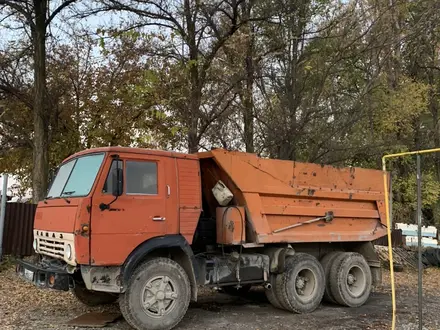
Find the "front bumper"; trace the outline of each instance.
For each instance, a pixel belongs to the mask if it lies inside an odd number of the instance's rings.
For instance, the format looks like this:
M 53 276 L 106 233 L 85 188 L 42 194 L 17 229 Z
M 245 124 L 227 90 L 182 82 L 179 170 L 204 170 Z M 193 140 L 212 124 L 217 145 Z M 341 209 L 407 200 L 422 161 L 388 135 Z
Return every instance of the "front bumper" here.
M 40 288 L 48 288 L 57 290 L 68 291 L 73 287 L 73 277 L 62 268 L 54 266 L 48 266 L 44 264 L 40 263 L 36 263 L 36 264 L 22 260 L 17 261 L 16 271 L 19 277 L 29 282 L 31 282 L 35 285 Z

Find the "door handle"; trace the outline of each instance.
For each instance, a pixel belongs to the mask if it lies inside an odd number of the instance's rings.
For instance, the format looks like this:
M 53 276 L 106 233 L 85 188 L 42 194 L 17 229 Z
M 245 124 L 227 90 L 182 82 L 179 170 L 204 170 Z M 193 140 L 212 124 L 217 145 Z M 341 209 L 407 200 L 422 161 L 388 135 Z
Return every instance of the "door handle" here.
M 167 219 L 164 217 L 156 216 L 151 219 L 154 221 L 163 221 Z

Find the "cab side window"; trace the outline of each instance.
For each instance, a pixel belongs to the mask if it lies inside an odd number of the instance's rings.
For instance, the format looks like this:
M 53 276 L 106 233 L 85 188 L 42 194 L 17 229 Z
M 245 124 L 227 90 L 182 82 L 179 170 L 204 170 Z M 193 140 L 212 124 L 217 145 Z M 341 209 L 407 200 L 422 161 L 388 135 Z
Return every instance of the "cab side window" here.
M 104 185 L 102 192 L 106 194 L 112 194 L 113 188 L 113 175 L 112 173 L 114 172 L 115 168 L 121 168 L 123 167 L 123 163 L 122 160 L 113 160 Z
M 157 162 L 137 161 L 126 161 L 126 171 L 125 175 L 126 181 L 126 193 L 129 194 L 154 195 L 158 195 L 158 187 L 157 166 Z

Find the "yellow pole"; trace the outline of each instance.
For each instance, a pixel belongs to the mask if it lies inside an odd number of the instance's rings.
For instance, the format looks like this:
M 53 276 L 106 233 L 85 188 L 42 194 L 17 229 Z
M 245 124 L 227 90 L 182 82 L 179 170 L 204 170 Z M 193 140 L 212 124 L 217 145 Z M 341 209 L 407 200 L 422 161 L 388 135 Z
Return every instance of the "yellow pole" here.
M 382 158 L 383 174 L 383 178 L 385 190 L 384 192 L 385 196 L 385 206 L 386 210 L 387 230 L 388 244 L 389 256 L 389 261 L 390 273 L 392 296 L 392 330 L 395 330 L 396 312 L 395 290 L 394 275 L 393 260 L 392 245 L 392 241 L 391 230 L 392 222 L 389 216 L 389 203 L 388 186 L 387 181 L 386 162 L 386 158 L 384 157 Z
M 392 298 L 392 326 L 391 330 L 395 330 L 396 314 L 395 286 L 393 262 L 392 243 L 391 230 L 392 222 L 389 215 L 389 200 L 387 179 L 386 166 L 386 159 L 391 158 L 401 157 L 410 155 L 425 154 L 429 153 L 440 152 L 440 148 L 433 148 L 435 149 L 430 149 L 408 152 L 397 153 L 393 154 L 389 154 L 382 157 L 383 177 L 385 192 L 385 202 L 386 210 L 387 230 L 388 244 L 389 254 L 389 262 L 391 282 Z
M 392 158 L 404 156 L 420 154 L 423 154 L 436 152 L 440 152 L 440 148 L 435 148 L 433 149 L 429 149 L 417 151 L 407 152 L 398 153 L 394 154 L 390 154 L 383 156 L 382 160 L 383 159 Z

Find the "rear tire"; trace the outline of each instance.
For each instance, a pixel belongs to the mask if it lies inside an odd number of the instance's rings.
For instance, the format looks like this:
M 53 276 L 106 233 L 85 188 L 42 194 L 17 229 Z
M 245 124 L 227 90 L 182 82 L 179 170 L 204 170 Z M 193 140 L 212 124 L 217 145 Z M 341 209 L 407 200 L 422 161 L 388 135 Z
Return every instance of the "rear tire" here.
M 285 278 L 285 272 L 276 275 L 275 280 L 275 285 L 274 287 L 275 291 L 275 295 L 282 309 L 289 311 L 293 311 L 289 303 L 285 294 L 285 284 L 284 286 Z M 286 260 L 286 268 L 287 270 L 287 265 L 288 263 Z
M 298 253 L 287 259 L 285 273 L 283 279 L 283 288 L 282 293 L 284 303 L 288 303 L 290 311 L 297 313 L 310 313 L 318 308 L 322 300 L 325 289 L 325 278 L 324 271 L 319 261 L 311 255 L 304 253 Z
M 370 268 L 364 257 L 358 253 L 344 253 L 335 259 L 331 267 L 330 274 L 330 287 L 332 295 L 339 304 L 350 307 L 358 307 L 363 305 L 368 299 L 371 291 L 372 277 Z
M 278 297 L 276 293 L 276 280 L 277 274 L 271 274 L 270 276 L 270 280 L 271 288 L 269 289 L 265 289 L 265 293 L 268 300 L 275 308 L 284 310 L 285 309 L 280 302 Z
M 166 258 L 156 258 L 148 261 L 138 267 L 129 280 L 126 292 L 122 294 L 119 301 L 122 314 L 127 322 L 134 328 L 140 330 L 146 329 L 151 330 L 169 330 L 175 327 L 185 315 L 189 305 L 191 293 L 190 283 L 187 275 L 183 268 L 173 260 Z
M 328 302 L 336 304 L 337 303 L 331 292 L 330 287 L 330 270 L 333 263 L 335 259 L 343 253 L 344 252 L 338 251 L 334 251 L 327 253 L 321 260 L 321 264 L 323 268 L 325 276 L 325 290 L 323 299 Z
M 83 283 L 76 283 L 72 291 L 73 295 L 81 302 L 86 305 L 92 307 L 101 305 L 115 303 L 119 295 L 105 292 L 95 291 L 88 290 Z

